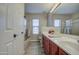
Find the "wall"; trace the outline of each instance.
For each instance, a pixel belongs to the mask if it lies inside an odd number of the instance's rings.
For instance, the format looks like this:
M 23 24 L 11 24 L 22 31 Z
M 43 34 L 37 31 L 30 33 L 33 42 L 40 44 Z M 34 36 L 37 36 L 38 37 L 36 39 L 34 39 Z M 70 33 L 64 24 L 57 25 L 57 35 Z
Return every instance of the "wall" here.
M 79 35 L 79 13 L 75 13 L 77 14 L 73 14 L 72 17 L 72 34 L 77 35 Z
M 53 19 L 51 18 L 53 18 L 52 14 L 48 14 L 47 19 L 47 25 L 48 27 L 52 27 L 53 25 Z

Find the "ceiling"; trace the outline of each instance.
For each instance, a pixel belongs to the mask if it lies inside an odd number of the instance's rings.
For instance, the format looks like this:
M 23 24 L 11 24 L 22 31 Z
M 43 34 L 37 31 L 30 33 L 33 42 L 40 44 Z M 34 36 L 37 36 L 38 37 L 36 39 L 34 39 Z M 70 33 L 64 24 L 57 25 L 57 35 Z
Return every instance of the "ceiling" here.
M 65 3 L 61 4 L 55 11 L 55 14 L 68 14 L 79 13 L 79 3 Z
M 48 13 L 54 4 L 55 3 L 25 3 L 25 13 Z

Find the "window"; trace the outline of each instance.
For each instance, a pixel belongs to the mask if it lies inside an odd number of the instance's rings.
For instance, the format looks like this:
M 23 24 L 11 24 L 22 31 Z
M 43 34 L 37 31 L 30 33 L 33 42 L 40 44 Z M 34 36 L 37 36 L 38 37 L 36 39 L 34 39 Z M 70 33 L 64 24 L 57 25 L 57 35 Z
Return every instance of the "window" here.
M 61 20 L 59 19 L 55 19 L 54 21 L 54 25 L 55 29 L 59 32 L 61 32 Z
M 39 34 L 39 19 L 34 19 L 33 18 L 32 23 L 33 31 L 32 29 L 33 34 Z
M 57 19 L 57 20 L 54 21 L 54 26 L 57 27 L 61 26 L 61 21 Z
M 66 25 L 65 23 L 65 28 L 64 33 L 69 34 L 71 33 L 71 27 L 72 23 L 71 25 L 71 20 L 67 20 L 65 21 Z
M 66 26 L 69 26 L 67 27 L 71 26 L 71 20 L 66 20 Z

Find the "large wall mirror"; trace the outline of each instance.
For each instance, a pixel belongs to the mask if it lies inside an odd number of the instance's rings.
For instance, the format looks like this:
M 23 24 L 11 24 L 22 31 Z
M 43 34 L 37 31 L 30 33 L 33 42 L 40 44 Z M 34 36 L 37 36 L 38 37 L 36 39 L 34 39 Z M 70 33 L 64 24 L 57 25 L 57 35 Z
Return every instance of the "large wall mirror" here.
M 61 28 L 62 33 L 74 35 L 79 35 L 79 3 L 62 3 L 64 4 L 60 4 L 53 13 L 54 13 L 54 15 L 61 15 L 63 17 L 62 20 L 62 26 L 61 24 L 62 28 L 62 30 Z M 57 17 L 59 16 L 55 16 Z

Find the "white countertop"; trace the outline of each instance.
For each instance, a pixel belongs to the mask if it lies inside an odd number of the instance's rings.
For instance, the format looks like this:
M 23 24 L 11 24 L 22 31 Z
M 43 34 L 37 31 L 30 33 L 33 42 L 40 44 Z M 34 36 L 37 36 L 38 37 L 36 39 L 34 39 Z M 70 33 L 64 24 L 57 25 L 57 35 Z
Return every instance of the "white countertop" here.
M 58 33 L 53 35 L 53 37 L 49 37 L 48 35 L 50 35 L 46 32 L 43 32 L 43 36 L 44 35 L 50 39 L 52 41 L 58 46 L 62 49 L 67 53 L 73 55 L 79 55 L 79 43 L 76 41 L 79 40 L 79 36 L 70 35 L 64 34 L 60 34 Z

